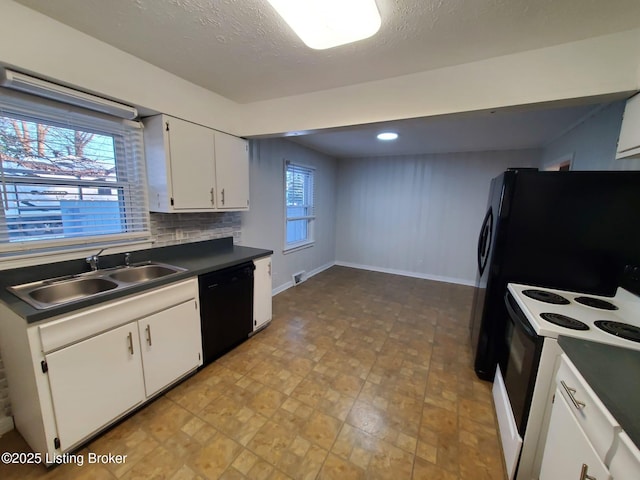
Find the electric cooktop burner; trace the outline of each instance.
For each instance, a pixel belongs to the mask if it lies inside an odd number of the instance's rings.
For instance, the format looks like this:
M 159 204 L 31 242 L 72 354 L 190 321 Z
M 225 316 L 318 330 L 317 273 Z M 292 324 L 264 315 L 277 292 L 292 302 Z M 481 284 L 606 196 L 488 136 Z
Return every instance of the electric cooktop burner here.
M 617 310 L 618 307 L 611 303 L 607 301 L 595 298 L 589 297 L 581 296 L 574 298 L 575 301 L 584 305 L 599 309 L 608 310 Z
M 541 313 L 540 316 L 545 320 L 562 327 L 575 330 L 589 330 L 589 326 L 582 322 L 576 319 L 563 315 L 555 313 Z
M 571 303 L 567 299 L 557 294 L 550 292 L 542 290 L 532 289 L 523 290 L 523 294 L 533 299 L 547 303 L 561 305 L 565 305 Z
M 599 320 L 594 322 L 597 327 L 606 332 L 625 339 L 636 342 L 640 342 L 640 328 L 627 324 L 613 321 Z

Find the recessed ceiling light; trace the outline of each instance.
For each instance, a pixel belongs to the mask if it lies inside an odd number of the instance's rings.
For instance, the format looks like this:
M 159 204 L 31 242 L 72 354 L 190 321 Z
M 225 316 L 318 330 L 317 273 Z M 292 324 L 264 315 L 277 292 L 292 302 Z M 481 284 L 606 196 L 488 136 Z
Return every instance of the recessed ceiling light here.
M 384 132 L 379 134 L 378 133 L 377 138 L 380 140 L 389 141 L 394 140 L 398 138 L 398 134 L 394 132 Z
M 267 0 L 308 47 L 315 49 L 326 49 L 364 39 L 374 35 L 380 28 L 381 20 L 375 0 Z

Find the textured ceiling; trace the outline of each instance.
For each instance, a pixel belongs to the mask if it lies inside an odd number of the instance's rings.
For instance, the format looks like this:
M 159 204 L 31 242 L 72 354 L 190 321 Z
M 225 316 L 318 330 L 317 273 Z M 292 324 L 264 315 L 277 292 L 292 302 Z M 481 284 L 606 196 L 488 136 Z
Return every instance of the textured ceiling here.
M 301 42 L 265 0 L 16 0 L 23 4 L 190 81 L 238 102 L 247 102 L 292 95 L 407 74 L 586 38 L 633 28 L 640 26 L 640 0 L 376 0 L 384 23 L 376 36 L 353 44 L 322 51 L 311 50 Z

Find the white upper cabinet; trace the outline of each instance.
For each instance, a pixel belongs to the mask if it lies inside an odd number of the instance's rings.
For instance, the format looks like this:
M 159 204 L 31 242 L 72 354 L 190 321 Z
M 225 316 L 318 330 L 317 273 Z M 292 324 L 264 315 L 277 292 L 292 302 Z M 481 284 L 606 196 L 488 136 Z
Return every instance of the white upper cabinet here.
M 617 148 L 616 159 L 629 158 L 640 158 L 640 94 L 637 94 L 628 100 L 625 109 Z
M 143 119 L 145 127 L 144 134 L 149 196 L 149 207 L 151 211 L 171 213 L 176 212 L 200 212 L 226 210 L 247 210 L 249 201 L 248 144 L 246 140 L 166 115 L 158 115 Z
M 215 132 L 215 151 L 217 195 L 216 202 L 218 208 L 222 210 L 246 210 L 249 206 L 249 167 L 248 142 L 243 139 L 219 132 Z

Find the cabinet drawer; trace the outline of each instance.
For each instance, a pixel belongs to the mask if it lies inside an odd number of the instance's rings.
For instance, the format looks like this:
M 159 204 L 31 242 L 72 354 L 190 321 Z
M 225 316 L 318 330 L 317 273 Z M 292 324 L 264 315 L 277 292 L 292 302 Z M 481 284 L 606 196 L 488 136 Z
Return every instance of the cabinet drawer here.
M 147 292 L 128 296 L 121 300 L 114 300 L 49 322 L 39 327 L 42 350 L 45 354 L 140 318 L 147 316 L 188 300 L 198 298 L 197 279 L 189 280 L 154 289 Z
M 620 429 L 619 425 L 568 358 L 563 354 L 557 377 L 557 388 L 569 405 L 578 422 L 591 442 L 599 457 L 603 461 L 613 444 L 615 436 Z
M 566 401 L 558 387 L 552 410 L 549 429 L 544 451 L 539 480 L 578 480 L 579 478 L 601 480 L 609 480 L 611 476 L 603 460 L 595 450 L 593 444 L 581 427 L 572 404 Z

